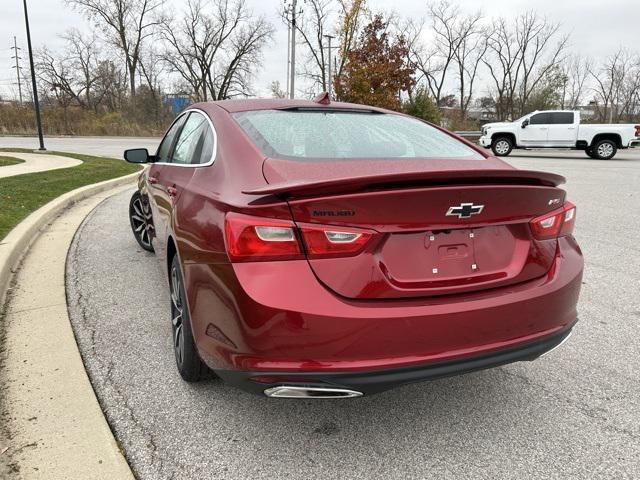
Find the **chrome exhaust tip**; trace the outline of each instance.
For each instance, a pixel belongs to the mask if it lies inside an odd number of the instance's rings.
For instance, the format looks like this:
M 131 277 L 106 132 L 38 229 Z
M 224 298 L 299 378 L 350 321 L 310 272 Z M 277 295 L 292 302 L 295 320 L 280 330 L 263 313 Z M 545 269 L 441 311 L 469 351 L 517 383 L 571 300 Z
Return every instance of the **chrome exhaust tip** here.
M 314 387 L 292 386 L 282 385 L 269 388 L 263 391 L 265 395 L 272 398 L 308 398 L 323 399 L 346 398 L 352 398 L 364 396 L 362 392 L 347 389 L 327 387 Z

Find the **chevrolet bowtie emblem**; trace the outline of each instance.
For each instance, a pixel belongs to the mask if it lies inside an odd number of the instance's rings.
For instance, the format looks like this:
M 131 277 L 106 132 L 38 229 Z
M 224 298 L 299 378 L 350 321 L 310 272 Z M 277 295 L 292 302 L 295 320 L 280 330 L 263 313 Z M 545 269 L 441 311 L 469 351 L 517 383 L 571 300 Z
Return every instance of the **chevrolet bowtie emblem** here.
M 475 205 L 472 203 L 462 203 L 458 206 L 450 206 L 445 216 L 456 216 L 459 218 L 469 218 L 473 215 L 479 214 L 484 210 L 484 205 Z

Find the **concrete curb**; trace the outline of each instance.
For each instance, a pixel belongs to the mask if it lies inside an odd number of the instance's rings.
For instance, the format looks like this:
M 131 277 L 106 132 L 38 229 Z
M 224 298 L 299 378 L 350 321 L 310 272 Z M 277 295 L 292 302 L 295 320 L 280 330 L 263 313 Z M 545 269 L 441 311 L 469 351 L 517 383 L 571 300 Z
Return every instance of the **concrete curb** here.
M 37 238 L 39 231 L 73 204 L 94 195 L 132 182 L 141 173 L 137 172 L 129 175 L 82 187 L 68 192 L 46 204 L 32 213 L 16 226 L 0 243 L 0 302 L 4 302 L 6 292 L 16 267 L 33 242 Z
M 7 422 L 0 434 L 2 457 L 0 461 L 0 477 L 57 480 L 83 480 L 87 478 L 110 480 L 133 480 L 134 476 L 110 429 L 88 377 L 68 318 L 65 274 L 67 253 L 76 231 L 86 217 L 103 199 L 133 186 L 138 173 L 77 189 L 56 199 L 35 212 L 22 222 L 7 236 L 0 252 L 2 282 L 0 293 L 3 297 L 3 362 L 0 378 L 0 385 L 4 398 L 1 414 Z M 6 288 L 11 284 L 10 294 Z

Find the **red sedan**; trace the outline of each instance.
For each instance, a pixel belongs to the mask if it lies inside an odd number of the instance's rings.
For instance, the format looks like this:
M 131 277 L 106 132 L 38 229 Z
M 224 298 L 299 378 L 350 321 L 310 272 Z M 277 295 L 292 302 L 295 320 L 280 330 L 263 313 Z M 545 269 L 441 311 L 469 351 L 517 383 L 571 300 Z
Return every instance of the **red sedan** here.
M 139 188 L 130 201 L 130 221 L 140 246 L 154 251 L 168 274 L 174 347 L 178 370 L 186 381 L 197 381 L 208 368 L 230 384 L 272 397 L 325 398 L 362 396 L 401 385 L 540 357 L 563 342 L 574 327 L 583 266 L 581 251 L 572 235 L 577 211 L 559 187 L 565 179 L 556 174 L 516 169 L 445 130 L 401 114 L 367 106 L 329 102 L 326 96 L 316 101 L 241 100 L 196 104 L 179 116 L 171 126 L 154 156 L 140 149 L 125 151 L 127 161 L 149 164 L 139 178 Z

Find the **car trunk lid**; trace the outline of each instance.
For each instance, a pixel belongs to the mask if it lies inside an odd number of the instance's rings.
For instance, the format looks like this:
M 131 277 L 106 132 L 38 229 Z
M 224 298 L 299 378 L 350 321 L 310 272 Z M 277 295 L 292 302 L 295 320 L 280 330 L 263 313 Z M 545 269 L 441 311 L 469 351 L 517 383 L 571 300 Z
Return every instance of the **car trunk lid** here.
M 564 202 L 564 191 L 555 187 L 565 179 L 557 175 L 506 168 L 477 167 L 481 162 L 463 162 L 466 168 L 446 162 L 446 168 L 428 169 L 415 169 L 416 162 L 393 161 L 394 169 L 381 162 L 366 175 L 351 170 L 354 166 L 341 162 L 324 162 L 325 172 L 288 168 L 301 163 L 268 159 L 265 163 L 265 177 L 271 184 L 246 192 L 286 196 L 295 222 L 300 226 L 317 224 L 348 228 L 361 228 L 376 232 L 365 248 L 356 255 L 333 258 L 310 258 L 309 262 L 318 279 L 335 293 L 352 299 L 381 299 L 430 296 L 466 292 L 518 283 L 544 275 L 552 265 L 556 250 L 556 240 L 535 240 L 528 223 L 532 218 L 554 210 Z

